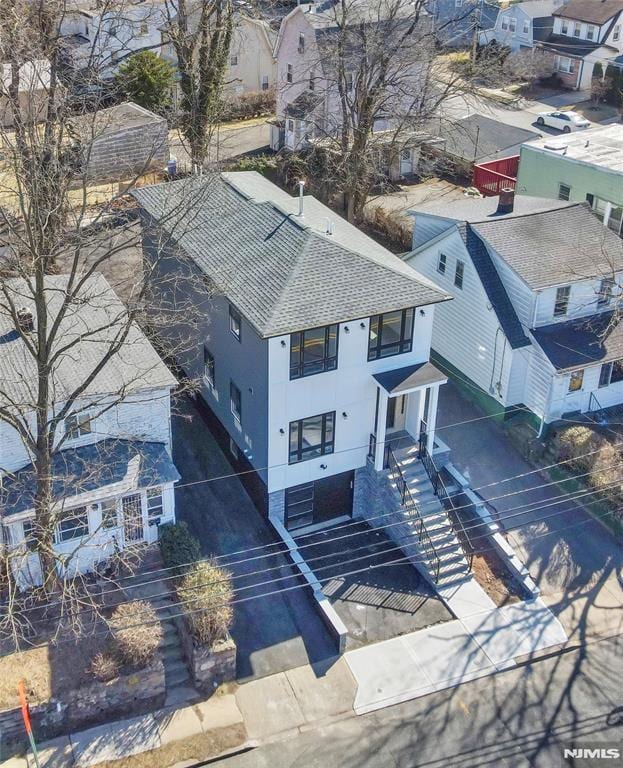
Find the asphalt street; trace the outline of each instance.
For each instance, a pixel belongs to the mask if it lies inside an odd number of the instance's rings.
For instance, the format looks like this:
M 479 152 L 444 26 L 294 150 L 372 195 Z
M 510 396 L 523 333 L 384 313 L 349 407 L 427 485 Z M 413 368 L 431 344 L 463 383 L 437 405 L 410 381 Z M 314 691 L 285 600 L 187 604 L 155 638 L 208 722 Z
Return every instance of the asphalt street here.
M 582 746 L 623 747 L 623 698 L 620 682 L 623 663 L 621 638 L 604 640 L 501 673 L 360 717 L 352 717 L 294 735 L 217 762 L 225 768 L 380 768 L 471 768 L 487 766 L 498 768 L 554 768 L 571 765 L 581 768 L 606 764 L 615 768 L 623 767 L 623 759 L 564 761 L 562 749 Z

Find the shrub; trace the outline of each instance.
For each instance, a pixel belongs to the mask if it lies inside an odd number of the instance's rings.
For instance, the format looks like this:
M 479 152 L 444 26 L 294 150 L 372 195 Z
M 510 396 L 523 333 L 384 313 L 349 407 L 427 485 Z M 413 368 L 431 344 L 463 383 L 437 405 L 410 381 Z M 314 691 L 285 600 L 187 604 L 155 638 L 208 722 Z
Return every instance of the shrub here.
M 177 595 L 186 613 L 191 633 L 199 643 L 210 646 L 225 637 L 232 623 L 233 611 L 231 604 L 233 597 L 230 573 L 209 561 L 197 563 L 182 577 L 177 588 Z
M 593 430 L 584 426 L 573 426 L 562 430 L 555 436 L 556 454 L 557 461 L 568 461 L 568 468 L 579 471 L 588 471 L 592 464 L 592 456 L 583 456 L 597 448 L 604 439 Z
M 621 455 L 619 449 L 611 443 L 607 442 L 600 446 L 596 453 L 592 455 L 590 483 L 596 490 L 600 490 L 620 497 L 621 493 L 621 485 L 623 482 L 623 472 L 621 468 Z
M 275 95 L 275 91 L 270 89 L 266 91 L 251 92 L 230 98 L 224 105 L 222 118 L 225 120 L 241 120 L 259 116 L 269 116 L 274 114 L 276 106 Z
M 162 637 L 162 628 L 157 619 L 155 610 L 151 604 L 145 601 L 132 601 L 118 606 L 114 611 L 108 623 L 113 635 L 116 649 L 123 662 L 140 667 L 146 666 L 153 659 Z
M 109 651 L 97 653 L 91 660 L 89 667 L 89 672 L 98 680 L 102 682 L 108 682 L 118 677 L 120 669 L 120 662 L 117 656 L 113 653 Z
M 161 526 L 159 534 L 159 543 L 165 566 L 172 569 L 175 574 L 182 574 L 186 569 L 187 565 L 200 559 L 201 552 L 198 540 L 193 536 L 185 522 L 180 522 L 175 524 Z

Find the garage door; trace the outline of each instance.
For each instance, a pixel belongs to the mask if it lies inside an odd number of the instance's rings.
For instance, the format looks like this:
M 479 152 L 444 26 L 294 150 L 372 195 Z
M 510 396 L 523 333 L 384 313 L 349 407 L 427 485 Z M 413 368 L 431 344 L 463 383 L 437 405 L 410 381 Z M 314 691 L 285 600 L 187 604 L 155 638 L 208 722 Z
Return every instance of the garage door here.
M 293 530 L 306 526 L 327 522 L 339 517 L 352 515 L 354 472 L 350 471 L 286 489 L 285 510 L 285 519 L 287 530 Z

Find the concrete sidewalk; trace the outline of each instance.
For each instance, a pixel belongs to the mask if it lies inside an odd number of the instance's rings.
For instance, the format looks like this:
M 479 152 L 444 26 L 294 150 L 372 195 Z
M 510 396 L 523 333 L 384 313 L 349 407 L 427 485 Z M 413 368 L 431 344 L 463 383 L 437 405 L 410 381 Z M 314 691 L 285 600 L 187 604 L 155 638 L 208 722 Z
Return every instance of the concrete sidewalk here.
M 40 761 L 42 768 L 86 768 L 146 753 L 147 762 L 140 765 L 172 765 L 182 760 L 206 760 L 228 750 L 252 747 L 259 741 L 266 741 L 279 734 L 298 731 L 312 725 L 353 715 L 352 705 L 356 691 L 356 684 L 344 659 L 339 659 L 335 664 L 316 673 L 310 665 L 258 679 L 240 686 L 232 693 L 217 691 L 211 698 L 198 704 L 178 709 L 168 709 L 95 727 L 40 744 Z M 5 761 L 2 768 L 32 768 L 34 762 L 23 756 Z
M 545 649 L 558 646 L 566 642 L 567 636 L 562 626 L 541 600 L 537 599 L 481 612 L 477 612 L 456 620 L 346 653 L 345 658 L 358 684 L 354 707 L 355 712 L 359 715 L 412 699 L 514 666 L 516 658 L 528 656 Z

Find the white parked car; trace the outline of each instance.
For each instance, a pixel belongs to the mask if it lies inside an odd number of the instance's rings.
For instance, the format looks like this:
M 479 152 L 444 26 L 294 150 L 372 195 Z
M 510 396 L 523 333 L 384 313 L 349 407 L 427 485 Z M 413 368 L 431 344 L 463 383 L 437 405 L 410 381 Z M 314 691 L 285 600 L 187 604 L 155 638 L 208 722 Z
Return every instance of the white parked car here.
M 567 133 L 588 128 L 592 125 L 588 120 L 578 113 L 571 111 L 554 111 L 539 113 L 536 123 L 541 126 L 549 126 Z

